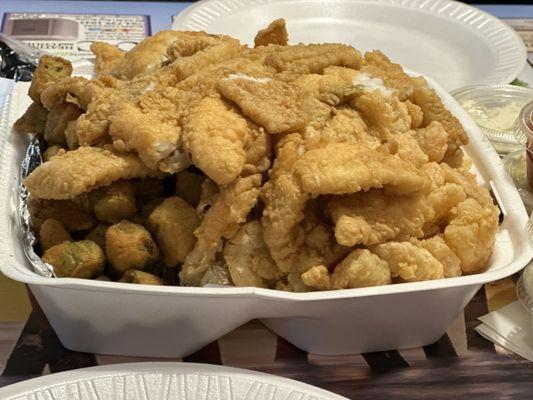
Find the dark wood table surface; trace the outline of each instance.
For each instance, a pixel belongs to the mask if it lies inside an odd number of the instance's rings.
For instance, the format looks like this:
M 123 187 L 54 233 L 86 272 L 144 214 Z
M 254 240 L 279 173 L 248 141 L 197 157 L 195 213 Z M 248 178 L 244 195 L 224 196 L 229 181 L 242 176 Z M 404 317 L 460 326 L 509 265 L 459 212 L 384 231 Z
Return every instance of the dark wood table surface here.
M 465 396 L 469 399 L 533 399 L 533 364 L 489 342 L 476 333 L 474 329 L 479 323 L 477 318 L 495 308 L 514 300 L 513 281 L 509 279 L 481 289 L 443 337 L 438 342 L 422 348 L 342 356 L 320 356 L 304 352 L 269 331 L 258 321 L 252 321 L 191 355 L 182 359 L 165 359 L 171 361 L 207 363 L 247 368 L 298 380 L 320 387 L 351 399 L 449 399 L 453 396 Z M 163 360 L 158 359 L 106 356 L 75 352 L 64 349 L 37 303 L 30 294 L 32 312 L 12 347 L 0 379 L 1 386 L 51 373 L 98 365 L 115 363 Z M 0 323 L 0 339 L 8 325 Z

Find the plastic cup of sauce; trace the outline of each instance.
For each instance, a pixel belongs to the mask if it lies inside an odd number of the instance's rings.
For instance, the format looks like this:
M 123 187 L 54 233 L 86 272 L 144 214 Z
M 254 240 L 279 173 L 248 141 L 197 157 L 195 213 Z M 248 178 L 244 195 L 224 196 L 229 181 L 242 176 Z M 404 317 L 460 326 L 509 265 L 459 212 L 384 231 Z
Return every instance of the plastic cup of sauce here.
M 519 142 L 526 146 L 525 153 L 526 151 L 526 165 L 527 181 L 530 188 L 533 189 L 533 101 L 525 106 L 520 112 L 515 124 L 514 133 Z

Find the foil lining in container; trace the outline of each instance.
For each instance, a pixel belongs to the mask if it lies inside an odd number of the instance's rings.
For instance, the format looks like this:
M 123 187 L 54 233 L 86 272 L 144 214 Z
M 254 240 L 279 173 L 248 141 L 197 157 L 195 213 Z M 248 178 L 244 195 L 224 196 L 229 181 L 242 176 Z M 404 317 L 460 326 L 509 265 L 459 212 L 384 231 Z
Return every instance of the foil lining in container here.
M 34 246 L 38 241 L 32 229 L 31 217 L 29 209 L 29 194 L 26 188 L 21 184 L 19 187 L 19 203 L 18 210 L 23 239 L 23 249 L 35 272 L 44 277 L 55 277 L 53 267 L 49 264 L 44 262 L 41 258 L 35 251 Z M 39 138 L 35 137 L 31 141 L 28 146 L 21 167 L 20 181 L 22 182 L 35 168 L 42 164 L 42 158 Z

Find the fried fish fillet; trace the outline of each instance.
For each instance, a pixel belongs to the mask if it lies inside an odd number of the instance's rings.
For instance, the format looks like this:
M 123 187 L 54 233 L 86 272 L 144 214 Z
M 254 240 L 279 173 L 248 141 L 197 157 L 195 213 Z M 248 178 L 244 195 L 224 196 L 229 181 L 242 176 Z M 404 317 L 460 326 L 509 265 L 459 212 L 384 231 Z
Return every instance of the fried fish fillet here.
M 267 77 L 254 77 L 243 74 L 232 74 L 218 82 L 217 87 L 222 95 L 235 103 L 241 108 L 242 112 L 254 122 L 264 127 L 268 132 L 273 134 L 296 130 L 303 127 L 305 123 L 305 116 L 301 110 L 298 89 L 294 86 L 284 82 Z
M 14 126 L 14 130 L 20 133 L 41 134 L 45 132 L 48 115 L 48 111 L 38 102 L 33 102 L 28 108 L 22 116 L 15 122 Z
M 444 239 L 446 243 L 453 251 L 461 261 L 461 268 L 464 273 L 474 273 L 482 271 L 494 248 L 495 242 L 495 237 L 498 227 L 498 219 L 499 211 L 496 206 L 482 206 L 476 199 L 470 198 L 458 205 L 454 214 L 450 222 L 444 230 Z
M 240 175 L 246 161 L 245 144 L 250 134 L 248 126 L 245 119 L 232 109 L 220 99 L 207 97 L 199 102 L 184 118 L 183 127 L 183 140 L 185 149 L 189 152 L 193 163 L 218 185 L 227 185 Z
M 365 193 L 359 193 L 346 196 L 335 196 L 329 203 L 327 208 L 335 224 L 335 234 L 337 242 L 346 246 L 353 246 L 361 243 L 367 246 L 391 240 L 406 240 L 413 236 L 419 238 L 424 236 L 423 228 L 426 223 L 434 218 L 434 211 L 426 200 L 425 194 L 419 194 L 412 196 L 400 196 L 388 195 L 379 190 L 372 190 Z
M 328 66 L 336 66 L 359 69 L 362 59 L 360 53 L 351 46 L 339 44 L 312 44 L 308 45 L 301 44 L 293 46 L 268 46 L 267 51 L 271 52 L 264 60 L 265 65 L 273 67 L 279 72 L 287 71 L 302 74 L 321 74 Z
M 226 242 L 223 253 L 223 257 L 227 264 L 233 281 L 236 286 L 268 287 L 270 282 L 274 282 L 282 276 L 271 256 L 263 238 L 263 229 L 261 223 L 256 220 L 247 223 L 241 226 L 235 236 Z
M 411 282 L 444 278 L 444 269 L 442 264 L 427 250 L 409 242 L 387 242 L 370 247 L 370 251 L 377 255 L 387 263 L 390 269 L 392 278 L 398 277 L 407 282 Z
M 330 194 L 347 194 L 369 189 L 385 187 L 396 194 L 408 194 L 422 190 L 426 184 L 426 180 L 408 163 L 395 156 L 386 153 L 373 150 L 362 144 L 348 143 L 329 143 L 322 148 L 310 150 L 303 155 L 301 159 L 296 162 L 294 167 L 295 173 L 301 181 L 303 189 L 311 195 Z
M 121 63 L 124 58 L 126 53 L 122 50 L 115 46 L 105 42 L 96 41 L 91 44 L 90 48 L 91 52 L 95 55 L 95 70 L 98 75 L 103 75 L 108 74 L 116 67 Z
M 144 165 L 136 155 L 129 153 L 120 153 L 97 147 L 81 147 L 76 150 L 57 155 L 35 169 L 23 182 L 25 186 L 33 197 L 45 199 L 70 199 L 80 194 L 102 186 L 106 186 L 119 179 L 127 179 L 151 176 L 156 177 L 162 174 Z
M 285 20 L 282 18 L 272 21 L 265 29 L 258 31 L 254 39 L 254 43 L 255 47 L 261 46 L 265 46 L 269 44 L 283 45 L 281 46 L 287 45 L 288 41 L 288 34 L 286 28 Z
M 426 81 L 423 77 L 412 78 L 414 91 L 412 96 L 413 102 L 421 108 L 424 116 L 423 119 L 422 127 L 428 126 L 431 122 L 436 121 L 442 125 L 449 136 L 448 150 L 452 152 L 461 146 L 468 143 L 468 137 L 459 121 L 445 107 L 439 97 L 434 90 L 429 87 Z
M 356 249 L 351 252 L 335 269 L 331 275 L 331 285 L 333 289 L 340 289 L 385 285 L 391 283 L 391 272 L 388 263 L 366 249 Z
M 303 229 L 300 225 L 305 216 L 304 212 L 306 203 L 309 198 L 308 194 L 304 192 L 299 182 L 293 173 L 294 166 L 299 157 L 299 153 L 303 145 L 303 140 L 300 135 L 294 134 L 285 136 L 278 145 L 276 157 L 273 167 L 270 172 L 270 178 L 263 188 L 263 198 L 265 205 L 262 217 L 262 223 L 264 231 L 264 239 L 276 264 L 281 271 L 286 273 L 294 268 L 301 251 L 305 238 Z
M 194 232 L 197 239 L 194 249 L 187 255 L 179 276 L 182 285 L 189 286 L 195 286 L 199 285 L 204 275 L 215 260 L 217 249 L 222 238 L 228 239 L 234 236 L 240 225 L 244 222 L 251 209 L 255 206 L 260 192 L 261 176 L 257 174 L 243 178 L 239 178 L 219 192 L 213 205 L 206 213 L 200 225 Z
M 167 51 L 173 42 L 183 35 L 181 32 L 167 30 L 159 32 L 152 36 L 147 38 L 137 45 L 131 50 L 125 54 L 123 58 L 110 72 L 113 75 L 120 79 L 130 80 L 137 76 L 154 72 L 168 59 Z

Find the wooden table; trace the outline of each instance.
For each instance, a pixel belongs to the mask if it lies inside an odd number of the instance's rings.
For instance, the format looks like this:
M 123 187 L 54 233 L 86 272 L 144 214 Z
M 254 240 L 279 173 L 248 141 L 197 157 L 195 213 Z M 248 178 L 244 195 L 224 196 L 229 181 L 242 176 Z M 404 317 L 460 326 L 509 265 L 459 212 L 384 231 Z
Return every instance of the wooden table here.
M 438 342 L 422 348 L 332 357 L 309 354 L 298 349 L 269 331 L 258 321 L 252 321 L 239 328 L 184 359 L 163 359 L 167 361 L 200 362 L 247 368 L 299 380 L 331 391 L 351 399 L 448 399 L 452 396 L 464 395 L 470 399 L 533 399 L 533 364 L 492 344 L 473 330 L 479 323 L 477 317 L 514 300 L 514 279 L 507 279 L 482 288 L 454 322 L 448 331 Z M 69 351 L 62 346 L 37 303 L 30 294 L 32 310 L 18 337 L 8 346 L 6 342 L 7 332 L 14 327 L 6 322 L 0 324 L 0 358 L 3 350 L 10 348 L 0 380 L 2 386 L 45 374 L 98 365 L 131 362 L 163 360 L 98 355 Z

